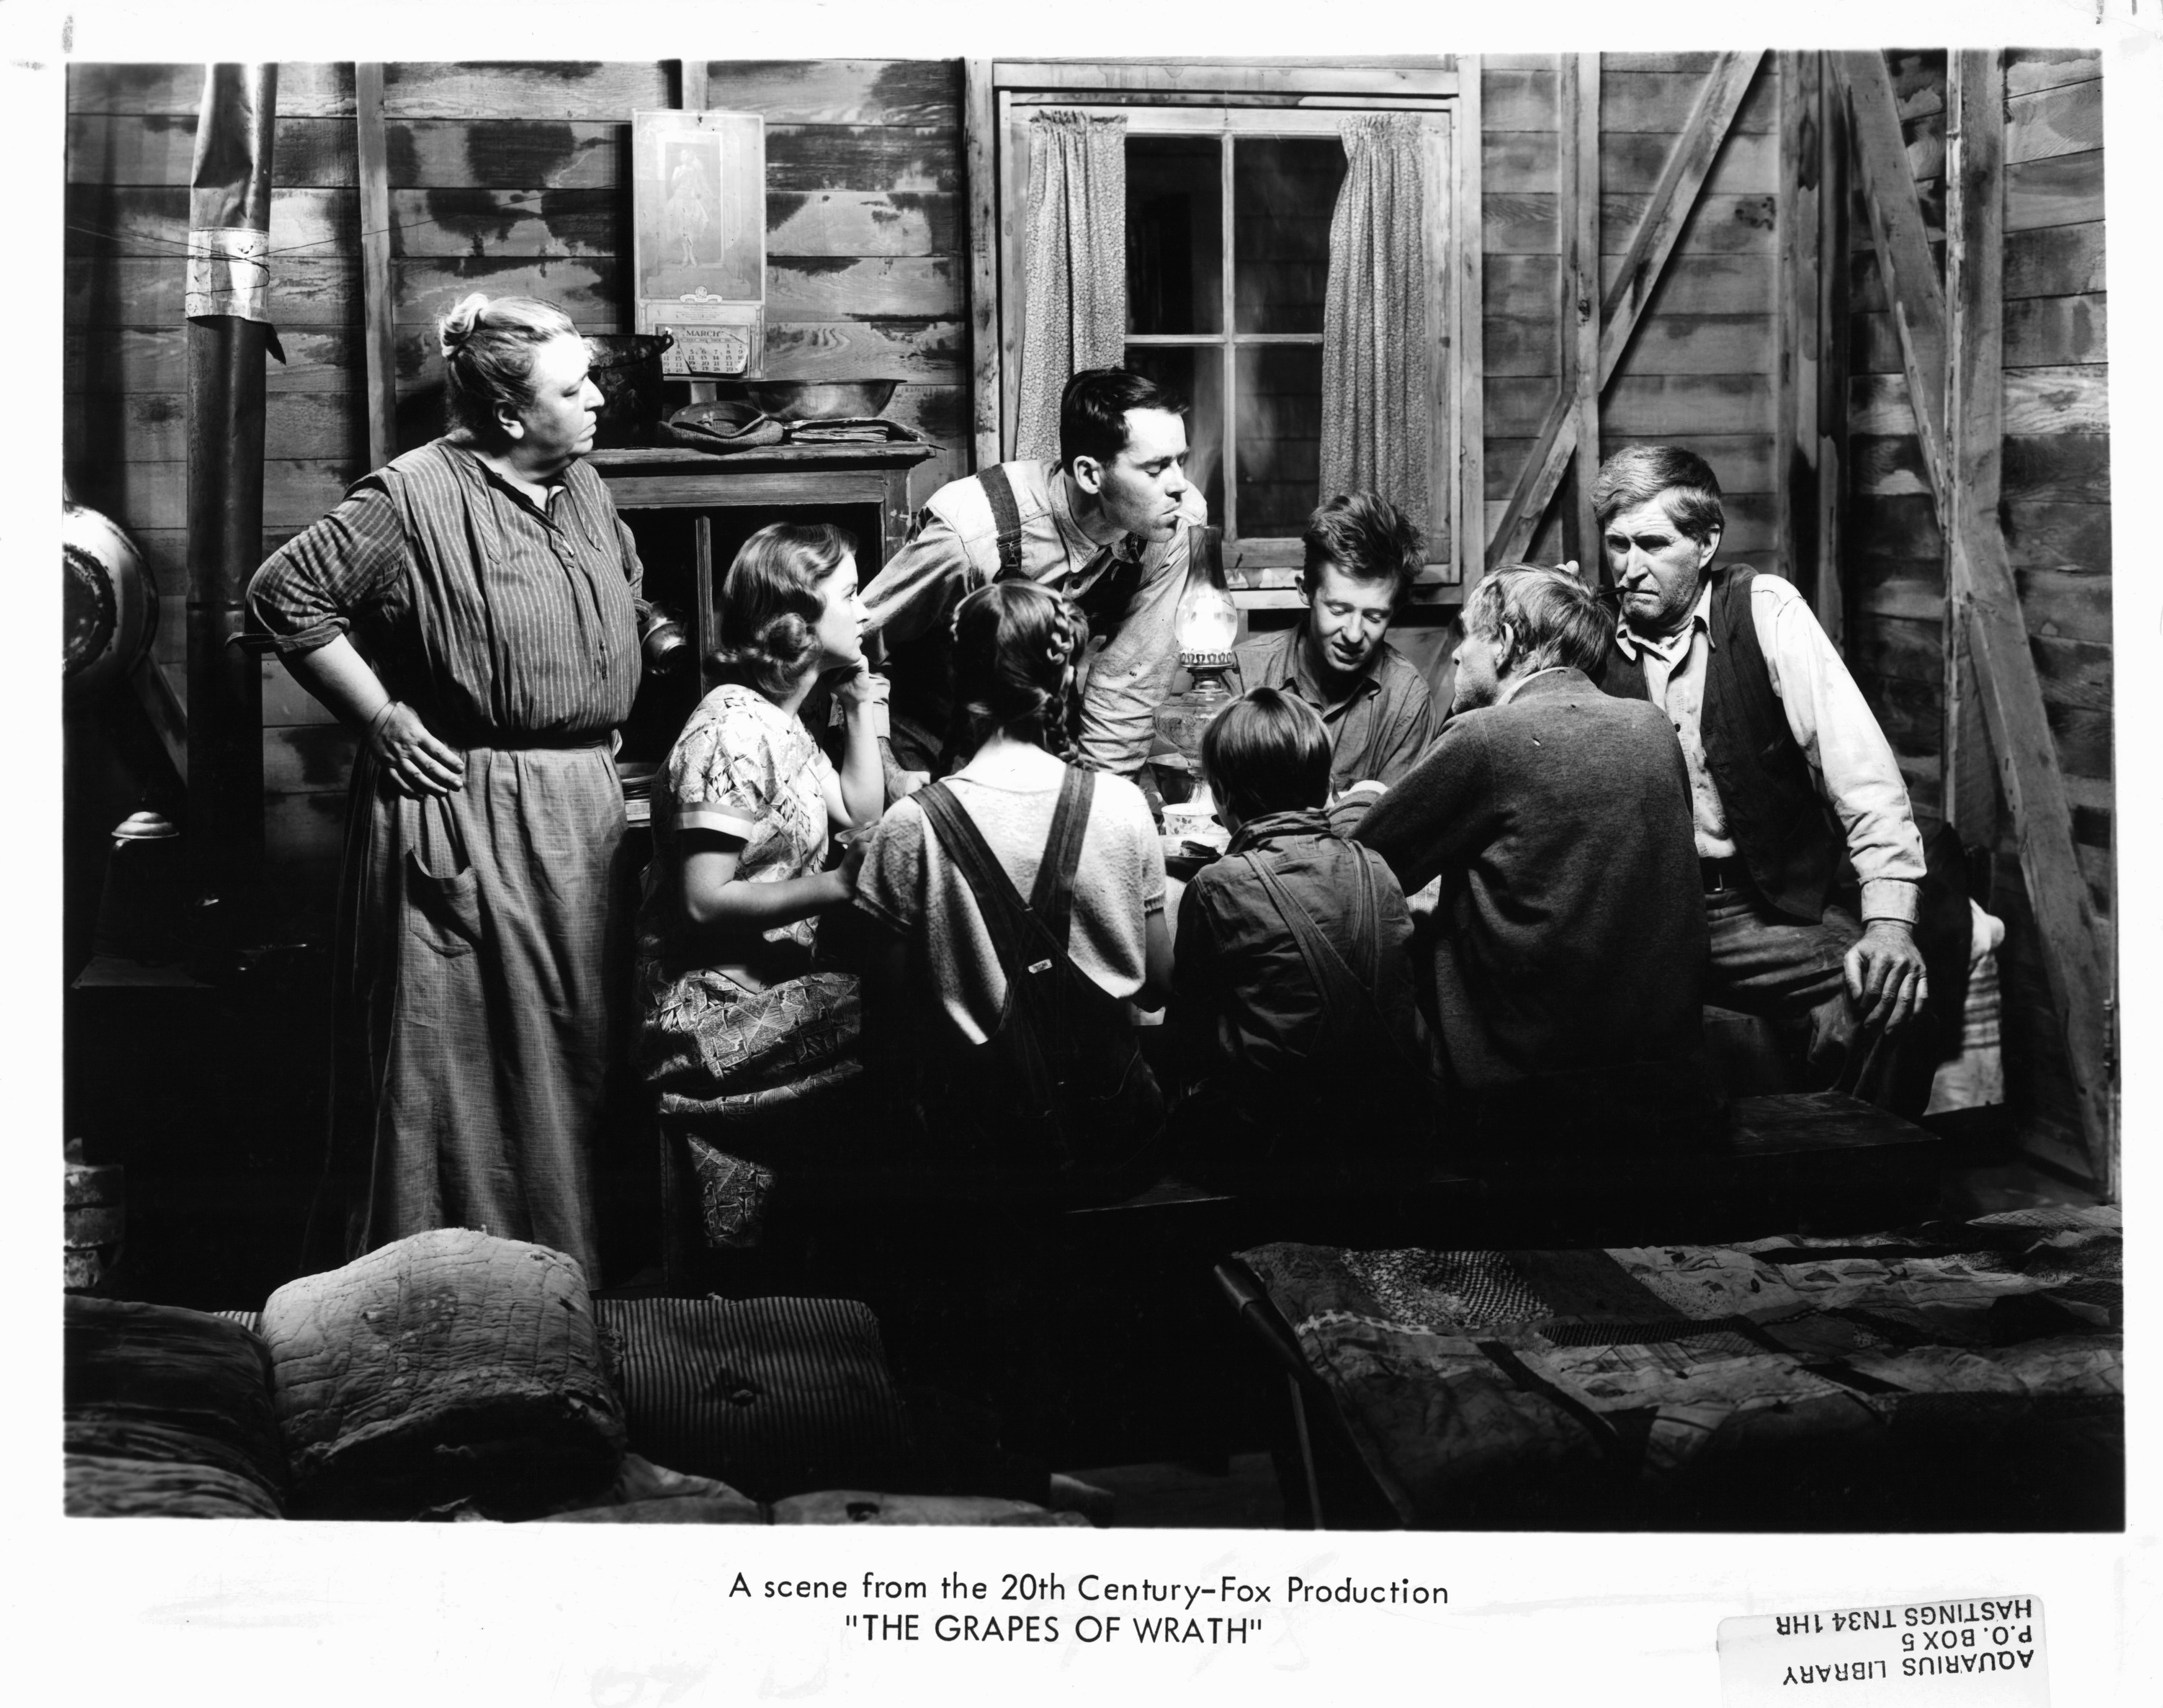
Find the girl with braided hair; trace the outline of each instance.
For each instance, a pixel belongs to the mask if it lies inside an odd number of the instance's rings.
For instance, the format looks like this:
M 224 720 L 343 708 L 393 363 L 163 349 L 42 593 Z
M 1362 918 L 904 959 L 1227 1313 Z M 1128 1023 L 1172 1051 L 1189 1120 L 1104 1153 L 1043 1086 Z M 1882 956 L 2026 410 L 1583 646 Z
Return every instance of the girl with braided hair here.
M 1089 1173 L 1091 1159 L 1137 1155 L 1155 1136 L 1162 1109 L 1147 1067 L 1134 1052 L 1129 1004 L 1160 1008 L 1172 966 L 1161 846 L 1140 791 L 1121 777 L 1076 768 L 1076 667 L 1087 642 L 1087 622 L 1067 598 L 1018 577 L 982 587 L 962 599 L 954 615 L 952 775 L 888 810 L 863 863 L 856 907 L 876 926 L 866 964 L 867 1047 L 883 1079 L 917 1105 L 922 1126 L 955 1160 L 974 1123 L 987 1147 L 1030 1145 L 1022 1129 L 1040 1115 L 1056 1158 L 1007 1158 L 1057 1194 Z M 1086 1034 L 1102 1059 L 1063 1063 L 1051 1077 L 1066 1089 L 1106 1078 L 1115 1108 L 1086 1110 L 1071 1127 L 1071 1109 L 1003 1109 L 997 1115 L 962 1105 L 998 1066 L 991 1057 L 941 1073 L 1024 1022 L 1024 996 L 1066 977 L 1069 964 L 1082 982 L 1043 1048 L 1054 1054 Z M 1024 939 L 1008 931 L 1026 897 Z

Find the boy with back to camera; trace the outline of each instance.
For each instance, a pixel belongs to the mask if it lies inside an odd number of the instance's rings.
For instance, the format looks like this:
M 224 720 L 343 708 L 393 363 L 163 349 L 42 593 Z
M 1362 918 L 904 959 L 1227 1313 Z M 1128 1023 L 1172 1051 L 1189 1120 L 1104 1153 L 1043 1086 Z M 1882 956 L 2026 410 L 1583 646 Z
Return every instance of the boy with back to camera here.
M 1400 886 L 1380 856 L 1334 835 L 1324 809 L 1331 790 L 1331 740 L 1321 715 L 1293 692 L 1265 686 L 1234 702 L 1204 732 L 1200 763 L 1232 838 L 1223 857 L 1197 875 L 1181 898 L 1175 936 L 1171 1013 L 1188 1098 L 1176 1116 L 1192 1172 L 1227 1184 L 1283 1189 L 1350 1188 L 1422 1159 L 1434 1132 L 1431 1043 L 1414 1002 L 1411 922 Z

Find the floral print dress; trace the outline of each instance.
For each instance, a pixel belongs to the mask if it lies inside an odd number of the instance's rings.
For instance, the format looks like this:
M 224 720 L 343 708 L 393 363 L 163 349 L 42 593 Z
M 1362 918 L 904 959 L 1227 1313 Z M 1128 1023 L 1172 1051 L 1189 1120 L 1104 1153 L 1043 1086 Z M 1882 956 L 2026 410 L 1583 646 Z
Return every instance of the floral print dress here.
M 663 1120 L 665 1211 L 676 1234 L 693 1221 L 708 1246 L 757 1245 L 775 1182 L 859 1077 L 860 1000 L 854 974 L 814 969 L 818 922 L 808 917 L 756 932 L 693 932 L 683 902 L 684 833 L 707 830 L 741 839 L 737 879 L 772 883 L 813 875 L 824 866 L 830 833 L 824 791 L 835 770 L 801 720 L 748 687 L 725 683 L 706 696 L 678 737 L 654 793 L 653 858 L 647 870 L 638 932 L 642 1068 Z

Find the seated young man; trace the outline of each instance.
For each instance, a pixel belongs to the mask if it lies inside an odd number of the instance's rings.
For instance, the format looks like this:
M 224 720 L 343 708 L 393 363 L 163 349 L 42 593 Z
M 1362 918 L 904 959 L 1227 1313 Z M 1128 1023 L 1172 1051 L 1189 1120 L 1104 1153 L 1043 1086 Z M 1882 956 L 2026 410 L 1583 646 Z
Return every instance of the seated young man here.
M 1372 494 L 1336 497 L 1314 512 L 1302 535 L 1304 615 L 1296 626 L 1254 639 L 1238 648 L 1234 692 L 1268 686 L 1294 695 L 1320 714 L 1328 733 L 1333 794 L 1363 780 L 1392 784 L 1415 764 L 1432 739 L 1438 719 L 1426 680 L 1385 638 L 1424 559 L 1421 534 L 1392 504 Z
M 1433 958 L 1438 1022 L 1451 1093 L 1468 1095 L 1477 1119 L 1452 1125 L 1496 1158 L 1555 1144 L 1644 1141 L 1711 1132 L 1718 1120 L 1705 1078 L 1701 1016 L 1706 939 L 1688 776 L 1673 729 L 1652 706 L 1605 694 L 1592 679 L 1610 643 L 1612 623 L 1590 590 L 1567 572 L 1517 564 L 1489 572 L 1466 601 L 1452 717 L 1424 759 L 1366 812 L 1352 834 L 1384 858 L 1407 893 L 1441 877 Z
M 1321 715 L 1291 692 L 1261 687 L 1232 704 L 1205 731 L 1200 761 L 1232 839 L 1225 854 L 1186 887 L 1175 935 L 1171 1019 L 1188 1095 L 1173 1125 L 1193 1140 L 1186 1167 L 1225 1183 L 1286 1188 L 1348 1186 L 1426 1156 L 1435 1115 L 1431 1046 L 1415 1003 L 1411 952 L 1412 928 L 1401 889 L 1380 857 L 1333 834 L 1323 809 L 1330 791 L 1330 745 Z

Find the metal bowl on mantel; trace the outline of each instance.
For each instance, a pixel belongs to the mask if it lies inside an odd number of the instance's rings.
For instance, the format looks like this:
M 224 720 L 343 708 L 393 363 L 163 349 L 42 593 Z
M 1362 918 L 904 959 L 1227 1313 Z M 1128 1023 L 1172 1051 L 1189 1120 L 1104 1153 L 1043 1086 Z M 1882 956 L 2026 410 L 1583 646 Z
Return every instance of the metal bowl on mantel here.
M 811 421 L 877 418 L 890 401 L 898 382 L 893 379 L 853 381 L 788 381 L 761 379 L 740 382 L 752 401 L 765 414 L 784 421 Z

